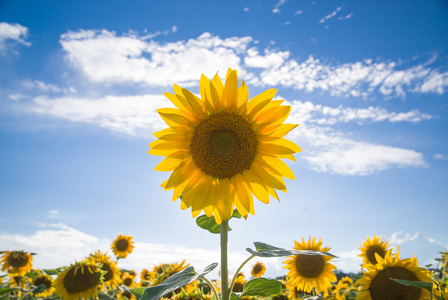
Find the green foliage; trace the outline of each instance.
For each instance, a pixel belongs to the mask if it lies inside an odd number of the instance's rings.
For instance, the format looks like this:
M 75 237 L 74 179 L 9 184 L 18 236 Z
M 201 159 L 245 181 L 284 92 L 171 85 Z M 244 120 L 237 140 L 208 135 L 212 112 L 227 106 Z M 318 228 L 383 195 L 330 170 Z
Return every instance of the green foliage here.
M 253 255 L 261 257 L 282 257 L 286 256 L 302 254 L 307 255 L 324 255 L 326 256 L 337 257 L 331 253 L 318 251 L 310 250 L 288 250 L 269 245 L 265 243 L 258 242 L 254 242 L 255 247 L 255 251 L 249 248 L 245 249 Z
M 249 296 L 259 296 L 266 297 L 280 294 L 282 289 L 282 283 L 274 279 L 269 280 L 265 278 L 257 278 L 249 281 L 245 284 L 243 288 L 243 292 L 241 293 L 240 297 Z
M 140 300 L 156 300 L 178 289 L 203 277 L 214 269 L 215 269 L 218 264 L 214 263 L 205 268 L 203 272 L 199 274 L 196 273 L 193 267 L 188 267 L 180 272 L 173 275 L 165 280 L 160 284 L 156 286 L 146 288 L 141 296 Z M 130 290 L 135 294 L 134 291 L 135 289 Z
M 205 215 L 202 215 L 195 219 L 197 220 L 196 221 L 197 225 L 203 229 L 208 231 L 213 234 L 220 234 L 220 225 L 217 224 L 214 217 L 213 216 L 209 217 Z M 235 209 L 231 218 L 241 218 L 241 214 L 236 210 Z M 232 231 L 230 227 L 228 227 L 228 231 Z
M 403 285 L 408 286 L 422 288 L 427 290 L 430 294 L 431 300 L 432 300 L 432 293 L 433 283 L 431 282 L 412 281 L 397 279 L 389 278 L 392 280 Z

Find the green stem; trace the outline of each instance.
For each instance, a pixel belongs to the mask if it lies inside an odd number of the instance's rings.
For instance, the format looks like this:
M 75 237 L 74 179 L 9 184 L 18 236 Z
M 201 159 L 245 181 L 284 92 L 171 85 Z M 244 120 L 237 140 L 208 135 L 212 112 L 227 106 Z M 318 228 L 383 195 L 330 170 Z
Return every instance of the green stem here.
M 227 255 L 228 233 L 228 222 L 227 220 L 223 220 L 220 227 L 221 243 L 221 300 L 229 300 L 228 281 L 228 272 Z
M 204 277 L 202 279 L 209 285 L 213 293 L 214 297 L 214 299 L 219 300 L 219 296 L 216 290 L 216 289 L 211 281 Z
M 247 262 L 251 260 L 251 259 L 255 257 L 255 255 L 252 255 L 242 263 L 234 275 L 232 281 L 230 285 L 230 291 L 234 290 L 233 289 L 234 284 L 241 270 Z

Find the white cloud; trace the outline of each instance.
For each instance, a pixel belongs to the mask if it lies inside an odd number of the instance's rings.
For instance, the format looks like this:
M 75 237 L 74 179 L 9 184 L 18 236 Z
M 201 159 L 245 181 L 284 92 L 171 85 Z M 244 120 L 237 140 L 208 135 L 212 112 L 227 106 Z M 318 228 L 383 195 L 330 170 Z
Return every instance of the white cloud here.
M 366 110 L 370 114 L 366 114 L 361 109 L 331 108 L 319 105 L 315 105 L 310 102 L 293 101 L 291 112 L 287 122 L 301 124 L 298 128 L 290 133 L 290 137 L 300 142 L 301 146 L 307 150 L 301 156 L 313 170 L 332 174 L 351 175 L 368 175 L 394 167 L 420 167 L 425 166 L 423 155 L 413 150 L 394 147 L 355 140 L 329 126 L 327 120 L 336 120 L 333 122 L 345 122 L 349 120 L 364 119 L 368 117 L 373 121 L 384 120 L 384 116 L 379 117 L 383 114 L 395 117 L 399 114 L 389 113 L 385 110 L 373 111 Z M 321 114 L 322 118 L 314 119 L 315 114 Z
M 197 38 L 168 43 L 161 43 L 133 34 L 118 36 L 113 32 L 107 31 L 82 30 L 74 32 L 69 32 L 61 36 L 61 44 L 71 65 L 84 73 L 90 80 L 107 84 L 116 84 L 137 83 L 155 86 L 168 86 L 174 83 L 184 86 L 194 86 L 198 84 L 199 75 L 203 73 L 210 77 L 218 70 L 223 77 L 229 67 L 236 68 L 249 84 L 271 86 L 279 85 L 309 92 L 320 90 L 329 92 L 332 96 L 361 97 L 366 98 L 374 92 L 378 92 L 387 98 L 396 97 L 405 97 L 407 93 L 432 93 L 443 94 L 448 84 L 448 72 L 442 73 L 430 67 L 434 59 L 427 63 L 406 68 L 394 62 L 374 61 L 367 59 L 362 61 L 333 65 L 310 56 L 301 62 L 290 57 L 290 51 L 273 50 L 268 48 L 260 49 L 249 46 L 254 40 L 250 37 L 231 37 L 224 39 L 206 32 Z
M 251 9 L 249 7 L 245 7 L 242 9 L 246 12 L 247 12 Z
M 299 15 L 303 13 L 303 11 L 301 10 L 299 10 L 295 12 L 294 15 Z
M 347 15 L 342 17 L 338 17 L 338 20 L 345 20 L 350 19 L 353 15 L 352 11 L 351 13 L 350 13 Z
M 146 136 L 150 136 L 154 131 L 165 127 L 165 124 L 156 111 L 156 109 L 163 107 L 174 107 L 163 95 L 142 95 L 140 96 L 107 96 L 99 99 L 67 97 L 50 99 L 44 96 L 37 97 L 33 101 L 33 105 L 29 107 L 29 110 L 35 113 L 46 115 L 67 120 L 95 125 L 109 130 L 134 136 L 139 135 Z
M 60 218 L 60 216 L 61 212 L 59 210 L 53 209 L 52 211 L 51 209 L 48 213 L 48 217 L 54 219 Z
M 122 36 L 118 37 L 114 32 L 105 31 L 81 30 L 76 32 L 69 32 L 61 36 L 61 43 L 71 64 L 86 74 L 89 79 L 98 82 L 112 83 L 133 82 L 144 83 L 149 85 L 168 86 L 174 82 L 184 86 L 196 84 L 199 74 L 204 73 L 210 76 L 215 74 L 218 69 L 224 75 L 228 67 L 235 68 L 244 72 L 240 62 L 240 55 L 246 51 L 248 43 L 252 41 L 252 37 L 233 38 L 221 39 L 208 33 L 204 33 L 196 39 L 163 44 L 153 41 L 146 41 L 134 35 Z
M 346 251 L 347 252 L 333 253 L 338 257 L 334 259 L 334 262 L 338 269 L 347 272 L 357 273 L 361 271 L 362 258 L 357 255 L 361 254 L 359 249 L 354 249 L 356 250 Z
M 272 11 L 274 13 L 280 13 L 280 6 L 281 6 L 287 2 L 287 0 L 279 0 L 278 3 L 277 3 Z
M 327 20 L 337 15 L 338 12 L 342 10 L 343 6 L 338 6 L 340 7 L 337 7 L 335 11 L 334 11 L 328 15 L 322 18 L 319 22 L 319 23 L 323 23 Z
M 339 122 L 346 123 L 356 121 L 359 125 L 366 121 L 375 122 L 387 121 L 392 122 L 410 122 L 414 123 L 433 118 L 430 114 L 422 113 L 416 109 L 406 112 L 389 112 L 384 108 L 371 106 L 367 108 L 354 108 L 341 106 L 335 107 L 325 106 L 316 104 L 316 105 L 309 101 L 305 102 L 297 101 L 298 100 L 290 102 L 292 103 L 293 111 L 300 114 L 300 122 L 307 122 L 322 125 L 332 125 Z
M 14 42 L 23 44 L 27 46 L 32 45 L 25 40 L 28 34 L 28 28 L 23 26 L 19 24 L 11 24 L 4 22 L 0 22 L 0 52 L 5 53 L 9 46 L 10 42 L 14 43 Z
M 410 233 L 405 233 L 402 231 L 398 231 L 393 233 L 390 240 L 391 244 L 397 245 L 401 245 L 402 243 L 410 241 L 414 241 L 420 235 L 419 232 L 417 232 L 413 235 L 409 234 Z
M 435 154 L 434 157 L 434 159 L 441 160 L 447 160 L 448 158 L 448 156 L 447 156 L 443 154 Z
M 281 64 L 266 66 L 257 79 L 253 80 L 253 84 L 272 85 L 279 85 L 309 92 L 317 90 L 327 91 L 334 96 L 349 96 L 366 98 L 373 92 L 377 90 L 386 97 L 404 97 L 408 92 L 417 93 L 434 93 L 443 94 L 448 83 L 448 72 L 441 73 L 422 64 L 403 69 L 398 69 L 398 65 L 393 62 L 388 63 L 382 62 L 373 63 L 371 59 L 367 59 L 361 62 L 347 63 L 334 66 L 322 62 L 310 55 L 307 60 L 300 62 L 294 59 L 286 60 L 287 55 Z M 269 52 L 270 56 L 276 56 L 275 52 Z M 257 60 L 269 59 L 261 56 Z M 279 55 L 288 52 L 277 52 Z

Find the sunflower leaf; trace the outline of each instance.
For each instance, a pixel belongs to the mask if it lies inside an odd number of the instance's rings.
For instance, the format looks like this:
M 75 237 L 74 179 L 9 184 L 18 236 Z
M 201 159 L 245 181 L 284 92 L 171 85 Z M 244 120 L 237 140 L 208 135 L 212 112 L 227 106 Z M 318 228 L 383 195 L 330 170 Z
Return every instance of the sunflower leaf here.
M 241 293 L 240 297 L 247 296 L 259 296 L 266 297 L 274 295 L 277 295 L 281 293 L 282 285 L 280 281 L 273 279 L 270 280 L 265 278 L 257 278 L 249 281 L 244 285 L 242 295 Z
M 232 218 L 236 218 L 240 219 L 242 216 L 239 212 L 239 211 L 235 209 L 232 215 Z
M 182 287 L 203 277 L 214 269 L 215 269 L 218 263 L 213 263 L 205 268 L 203 272 L 199 274 L 196 273 L 193 267 L 189 267 L 167 278 L 163 282 L 156 286 L 146 288 L 141 296 L 140 300 L 156 300 Z M 133 289 L 130 291 L 134 292 Z
M 240 298 L 238 295 L 232 292 L 230 300 L 239 300 Z
M 5 293 L 7 294 L 0 295 L 0 300 L 9 300 L 10 299 L 9 294 L 10 293 Z
M 56 275 L 61 272 L 62 268 L 63 269 L 65 268 L 63 267 L 55 269 L 45 269 L 41 270 L 44 272 L 48 275 Z
M 249 248 L 245 249 L 253 255 L 261 257 L 280 257 L 294 255 L 302 254 L 307 255 L 323 255 L 327 256 L 336 257 L 336 256 L 330 253 L 326 252 L 310 250 L 288 250 L 269 245 L 265 243 L 258 242 L 254 242 L 255 247 L 255 251 Z
M 432 292 L 433 284 L 430 282 L 412 281 L 405 280 L 399 279 L 389 278 L 392 280 L 403 285 L 408 286 L 422 288 L 426 290 L 430 293 L 430 299 L 432 300 Z
M 203 229 L 207 230 L 213 234 L 220 234 L 220 225 L 217 224 L 214 217 L 213 216 L 209 217 L 205 215 L 201 215 L 203 216 L 199 216 L 196 220 L 197 225 Z M 231 229 L 232 228 L 228 227 L 228 231 L 231 231 Z
M 130 292 L 136 296 L 138 298 L 140 298 L 143 294 L 146 288 L 147 287 L 141 287 L 137 288 L 134 288 L 130 289 Z

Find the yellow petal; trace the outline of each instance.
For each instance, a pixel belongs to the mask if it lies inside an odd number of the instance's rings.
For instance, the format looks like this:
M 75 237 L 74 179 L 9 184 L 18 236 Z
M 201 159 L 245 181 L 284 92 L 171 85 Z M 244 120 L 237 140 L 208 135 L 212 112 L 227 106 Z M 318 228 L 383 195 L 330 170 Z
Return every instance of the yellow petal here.
M 272 156 L 263 156 L 262 159 L 266 164 L 270 166 L 271 170 L 276 170 L 279 175 L 293 180 L 295 179 L 294 175 L 292 171 L 287 164 L 280 159 L 276 157 Z
M 249 212 L 251 211 L 251 206 L 250 202 L 253 201 L 251 193 L 248 193 L 248 187 L 245 185 L 243 177 L 241 174 L 237 174 L 231 178 L 231 182 L 235 189 L 235 192 L 237 196 L 239 201 L 245 210 Z
M 166 188 L 169 188 L 174 187 L 182 183 L 186 180 L 190 178 L 190 174 L 197 168 L 192 160 L 189 161 L 183 161 L 178 168 L 173 171 L 166 185 Z
M 276 93 L 276 89 L 269 89 L 256 96 L 250 100 L 247 104 L 247 111 L 249 116 L 252 117 L 256 115 L 260 110 L 270 102 L 275 95 Z
M 183 160 L 168 158 L 166 158 L 160 162 L 153 170 L 165 172 L 172 171 L 179 166 L 179 165 L 182 161 Z
M 157 109 L 157 111 L 161 116 L 164 121 L 171 127 L 178 126 L 178 125 L 189 126 L 189 128 L 192 124 L 191 122 L 180 110 L 172 108 L 160 108 L 162 109 Z
M 223 91 L 221 100 L 224 104 L 224 108 L 229 109 L 236 110 L 236 105 L 238 89 L 238 83 L 237 72 L 235 71 L 231 71 L 233 72 L 228 73 Z
M 274 188 L 278 190 L 286 191 L 286 187 L 281 176 L 277 176 L 269 173 L 263 168 L 261 166 L 254 162 L 251 166 L 251 167 L 256 174 L 266 183 L 268 187 L 270 187 Z
M 281 155 L 297 153 L 301 151 L 301 148 L 293 142 L 283 138 L 271 142 L 269 143 L 265 143 L 263 142 L 259 143 L 258 148 L 259 152 L 263 155 Z
M 269 116 L 260 122 L 258 122 L 253 125 L 254 130 L 259 131 L 263 128 L 272 124 L 277 124 L 282 123 L 286 119 L 290 112 L 291 108 L 290 106 L 279 106 L 275 111 L 271 112 Z
M 223 89 L 223 84 L 219 76 L 218 77 L 218 73 L 216 73 L 212 80 L 212 85 L 213 85 L 220 100 L 221 100 Z
M 192 109 L 193 114 L 196 116 L 204 116 L 204 111 L 202 101 L 193 94 L 188 90 L 186 89 L 182 89 L 183 94 L 186 99 L 190 105 Z
M 210 80 L 203 74 L 201 74 L 200 82 L 199 87 L 200 85 L 200 90 L 201 98 L 203 99 L 205 107 L 210 113 L 214 113 L 215 111 L 214 106 L 213 108 L 213 103 L 210 96 Z
M 255 197 L 265 204 L 269 203 L 269 193 L 268 193 L 266 185 L 254 174 L 252 170 L 244 170 L 243 175 L 248 183 L 249 183 L 251 190 Z
M 248 96 L 248 89 L 244 81 L 245 80 L 243 80 L 241 85 L 238 90 L 237 99 L 237 103 L 238 109 L 237 114 L 239 114 L 239 116 L 242 112 L 246 110 L 247 106 Z

